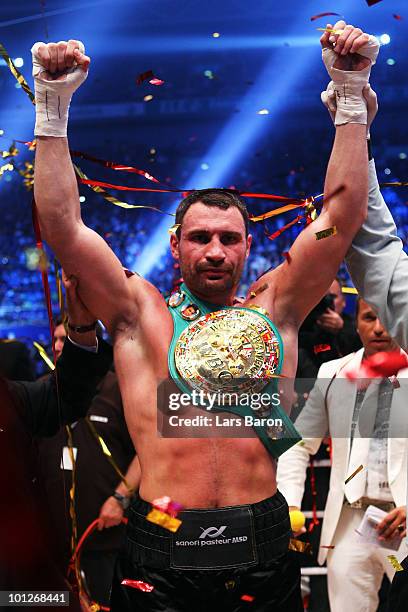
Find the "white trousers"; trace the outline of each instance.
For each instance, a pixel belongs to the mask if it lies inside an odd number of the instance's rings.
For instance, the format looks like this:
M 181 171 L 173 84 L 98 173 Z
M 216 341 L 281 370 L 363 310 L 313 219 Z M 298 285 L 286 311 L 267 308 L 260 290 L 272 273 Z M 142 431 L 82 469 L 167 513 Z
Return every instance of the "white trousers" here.
M 349 508 L 345 506 L 342 510 L 332 543 L 336 547 L 329 551 L 327 559 L 328 577 L 328 592 L 331 612 L 376 612 L 379 600 L 378 593 L 385 573 L 391 581 L 395 572 L 386 555 L 394 554 L 400 562 L 406 556 L 407 551 L 404 543 L 397 552 L 372 545 L 362 543 L 362 538 L 354 531 L 358 527 L 364 515 L 364 510 Z

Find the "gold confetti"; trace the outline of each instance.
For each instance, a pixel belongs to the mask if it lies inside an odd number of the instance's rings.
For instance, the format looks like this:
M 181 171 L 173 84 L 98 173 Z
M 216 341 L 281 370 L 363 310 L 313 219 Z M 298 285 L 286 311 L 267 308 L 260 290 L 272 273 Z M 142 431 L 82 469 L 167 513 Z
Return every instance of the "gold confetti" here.
M 168 231 L 169 234 L 176 234 L 177 231 L 180 226 L 181 228 L 181 224 L 175 224 L 169 228 Z
M 345 484 L 346 484 L 352 479 L 361 471 L 364 469 L 363 465 L 361 465 L 345 480 Z
M 331 236 L 337 234 L 337 230 L 336 226 L 333 226 L 326 229 L 319 231 L 315 233 L 316 237 L 316 240 L 320 240 Z
M 396 555 L 388 555 L 387 557 L 389 561 L 393 567 L 396 571 L 404 571 L 404 569 L 395 556 Z
M 174 533 L 178 530 L 182 522 L 182 521 L 163 512 L 154 508 L 147 514 L 146 519 L 151 522 L 159 525 L 165 528 Z
M 342 293 L 347 294 L 358 295 L 358 292 L 356 288 L 354 287 L 342 287 Z
M 294 551 L 307 554 L 313 554 L 312 545 L 308 542 L 304 542 L 300 540 L 291 538 L 289 542 L 289 548 L 287 549 Z
M 255 297 L 267 289 L 269 285 L 267 284 L 269 283 L 264 283 L 264 284 L 257 289 L 258 290 L 252 291 L 250 293 L 250 298 L 254 298 Z
M 51 370 L 55 370 L 55 366 L 54 364 L 47 354 L 43 346 L 38 343 L 39 342 L 33 341 L 33 345 L 38 351 L 41 357 L 45 362 Z

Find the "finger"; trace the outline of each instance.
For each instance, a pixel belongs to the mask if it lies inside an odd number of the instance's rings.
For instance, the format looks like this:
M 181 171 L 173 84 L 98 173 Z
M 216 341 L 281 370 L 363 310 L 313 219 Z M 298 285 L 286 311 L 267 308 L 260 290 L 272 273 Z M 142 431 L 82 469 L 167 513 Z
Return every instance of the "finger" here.
M 401 517 L 397 516 L 388 527 L 382 534 L 382 537 L 386 539 L 390 538 L 398 528 L 398 527 L 400 523 L 400 518 Z
M 352 33 L 354 29 L 354 27 L 350 25 L 347 25 L 342 33 L 337 39 L 335 49 L 336 53 L 337 53 L 341 54 L 343 50 L 345 44 L 348 38 Z
M 352 46 L 350 50 L 351 53 L 355 53 L 359 51 L 369 40 L 369 35 L 364 33 L 361 33 L 353 42 Z
M 65 55 L 67 44 L 65 41 L 60 41 L 57 45 L 57 66 L 58 72 L 61 72 L 65 70 L 66 66 L 65 59 Z
M 347 39 L 343 47 L 342 54 L 346 55 L 350 52 L 352 47 L 354 43 L 360 36 L 363 33 L 361 29 L 357 28 L 355 28 L 350 34 Z
M 90 62 L 90 57 L 85 55 L 78 50 L 80 49 L 76 49 L 74 53 L 74 57 L 76 62 L 81 68 L 85 73 L 88 70 Z
M 69 40 L 67 44 L 65 59 L 67 67 L 72 67 L 74 63 L 75 59 L 74 54 L 75 50 L 79 49 L 80 45 L 79 41 L 75 40 Z
M 47 45 L 43 44 L 41 44 L 37 49 L 36 54 L 38 59 L 41 64 L 47 71 L 49 70 L 50 60 L 50 56 L 49 51 Z
M 328 30 L 332 30 L 333 28 L 331 24 L 327 24 L 326 26 L 326 30 L 323 34 L 320 39 L 320 41 L 322 48 L 328 48 L 332 46 L 330 42 L 330 38 L 331 34 Z
M 340 20 L 333 26 L 333 30 L 337 32 L 337 31 L 341 31 L 345 29 L 346 25 L 346 23 L 344 20 Z M 339 36 L 338 34 L 334 34 L 332 32 L 329 39 L 331 43 L 336 43 Z
M 55 73 L 57 69 L 58 61 L 58 56 L 57 45 L 54 43 L 49 43 L 48 46 L 50 57 L 49 72 L 51 73 Z

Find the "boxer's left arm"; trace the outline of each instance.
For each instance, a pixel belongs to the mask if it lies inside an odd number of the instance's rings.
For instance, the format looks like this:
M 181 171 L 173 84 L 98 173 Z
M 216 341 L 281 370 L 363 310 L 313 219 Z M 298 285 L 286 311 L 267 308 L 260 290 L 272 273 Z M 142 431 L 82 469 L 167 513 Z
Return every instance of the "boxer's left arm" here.
M 275 313 L 278 312 L 278 319 L 284 317 L 286 322 L 299 326 L 307 314 L 326 292 L 336 273 L 351 243 L 352 239 L 360 227 L 365 217 L 368 197 L 368 177 L 366 143 L 367 115 L 365 104 L 360 104 L 357 94 L 355 97 L 357 113 L 345 119 L 348 123 L 337 125 L 334 144 L 327 171 L 324 192 L 324 204 L 318 219 L 308 226 L 297 238 L 290 250 L 288 260 L 275 270 L 266 274 L 257 283 L 255 287 L 270 279 L 271 292 L 266 291 L 256 296 L 256 302 Z M 338 61 L 339 69 L 335 69 L 336 75 L 343 73 L 351 80 L 355 73 L 359 85 L 364 82 L 362 72 L 369 76 L 368 68 L 371 64 L 370 59 L 360 56 L 356 63 L 357 71 L 343 70 L 343 62 L 350 64 L 348 56 L 343 57 L 339 55 L 339 60 L 332 59 L 332 66 Z M 368 36 L 353 28 L 345 30 L 343 43 L 338 45 L 338 49 L 352 50 L 356 52 L 367 43 Z M 333 53 L 329 41 L 329 37 L 326 33 L 321 40 L 324 50 Z M 329 237 L 318 239 L 320 231 L 331 230 L 335 233 Z M 362 100 L 363 83 L 361 85 L 360 96 Z M 348 109 L 346 104 L 344 114 Z M 340 78 L 347 78 L 340 74 Z

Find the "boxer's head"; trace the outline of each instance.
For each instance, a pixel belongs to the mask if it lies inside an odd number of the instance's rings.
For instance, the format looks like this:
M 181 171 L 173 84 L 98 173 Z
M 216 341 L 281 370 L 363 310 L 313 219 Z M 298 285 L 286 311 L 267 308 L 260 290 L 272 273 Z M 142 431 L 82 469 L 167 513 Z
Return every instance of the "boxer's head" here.
M 66 338 L 67 334 L 63 321 L 59 317 L 54 323 L 54 336 L 55 348 L 56 358 L 58 359 L 61 355 Z
M 233 190 L 207 189 L 193 192 L 180 203 L 176 213 L 176 223 L 179 227 L 176 233 L 171 236 L 171 250 L 174 258 L 179 260 L 181 274 L 187 286 L 199 297 L 217 303 L 231 303 L 240 280 L 246 259 L 249 254 L 252 237 L 248 233 L 249 218 L 245 205 Z

